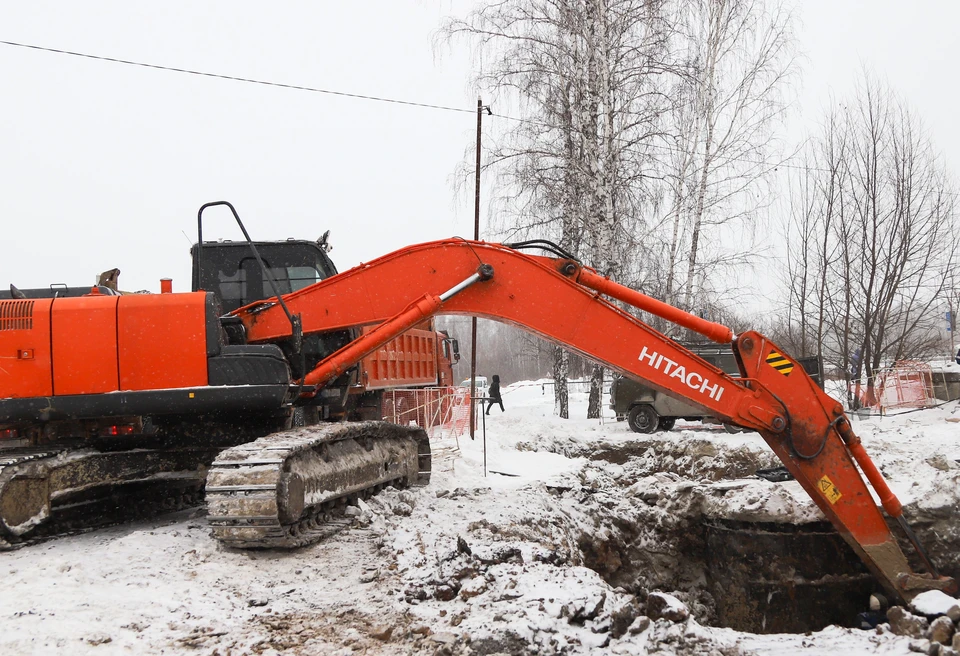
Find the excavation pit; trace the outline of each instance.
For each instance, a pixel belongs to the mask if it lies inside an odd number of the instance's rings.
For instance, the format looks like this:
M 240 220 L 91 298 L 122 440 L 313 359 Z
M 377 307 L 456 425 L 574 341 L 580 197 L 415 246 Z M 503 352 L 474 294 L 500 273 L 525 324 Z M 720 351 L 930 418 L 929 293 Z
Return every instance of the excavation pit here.
M 866 609 L 869 595 L 879 589 L 878 584 L 853 551 L 830 524 L 825 522 L 797 525 L 708 519 L 703 522 L 705 545 L 707 587 L 715 601 L 715 625 L 756 633 L 797 633 L 819 630 L 832 624 L 849 627 L 857 626 L 857 615 Z
M 830 625 L 858 627 L 858 614 L 867 610 L 870 595 L 882 589 L 848 545 L 827 521 L 799 524 L 742 521 L 700 515 L 670 526 L 651 522 L 631 527 L 621 519 L 616 530 L 604 523 L 595 535 L 581 537 L 580 548 L 587 558 L 586 564 L 600 573 L 610 584 L 632 591 L 642 599 L 646 593 L 659 589 L 679 596 L 690 606 L 693 616 L 702 624 L 755 633 L 801 633 L 820 630 Z
M 583 456 L 592 461 L 581 475 L 589 491 L 575 499 L 581 513 L 597 524 L 597 529 L 581 536 L 579 546 L 586 565 L 599 573 L 610 584 L 633 592 L 641 599 L 654 589 L 674 594 L 687 603 L 694 618 L 702 624 L 755 633 L 803 633 L 831 626 L 858 627 L 858 614 L 868 610 L 870 595 L 883 588 L 795 480 L 762 480 L 755 473 L 780 464 L 761 441 L 712 439 L 689 435 L 666 434 L 625 440 L 621 445 L 611 441 L 591 444 L 563 445 L 562 452 L 569 456 Z M 908 518 L 948 575 L 954 575 L 960 544 L 960 525 L 953 496 L 942 495 L 905 508 Z M 913 562 L 912 550 L 904 543 L 904 551 Z M 945 480 L 946 492 L 957 487 Z

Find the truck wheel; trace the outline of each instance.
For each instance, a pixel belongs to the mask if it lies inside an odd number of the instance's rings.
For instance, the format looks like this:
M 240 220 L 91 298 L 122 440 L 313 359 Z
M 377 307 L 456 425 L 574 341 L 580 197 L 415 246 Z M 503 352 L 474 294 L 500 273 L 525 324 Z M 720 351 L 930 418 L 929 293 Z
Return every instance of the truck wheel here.
M 666 431 L 670 431 L 674 426 L 677 418 L 669 417 L 670 418 L 661 417 L 658 424 L 659 430 Z
M 627 417 L 628 424 L 634 432 L 643 433 L 652 433 L 656 431 L 659 423 L 659 418 L 655 410 L 650 405 L 638 405 L 631 408 Z

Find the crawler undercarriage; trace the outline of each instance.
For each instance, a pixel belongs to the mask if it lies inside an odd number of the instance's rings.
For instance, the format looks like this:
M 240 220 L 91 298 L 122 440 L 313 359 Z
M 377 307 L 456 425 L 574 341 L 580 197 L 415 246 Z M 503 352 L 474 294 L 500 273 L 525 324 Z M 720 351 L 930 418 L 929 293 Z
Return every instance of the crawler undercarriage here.
M 152 448 L 140 435 L 137 449 L 126 448 L 130 440 L 92 446 L 64 444 L 53 447 L 16 447 L 0 451 L 0 550 L 20 547 L 29 542 L 200 504 L 205 492 L 213 534 L 228 546 L 246 548 L 297 547 L 319 539 L 331 528 L 347 503 L 390 486 L 426 485 L 430 475 L 430 446 L 423 430 L 376 422 L 326 424 L 277 432 L 251 441 L 250 432 L 237 429 L 233 436 L 182 437 L 172 443 L 154 437 Z

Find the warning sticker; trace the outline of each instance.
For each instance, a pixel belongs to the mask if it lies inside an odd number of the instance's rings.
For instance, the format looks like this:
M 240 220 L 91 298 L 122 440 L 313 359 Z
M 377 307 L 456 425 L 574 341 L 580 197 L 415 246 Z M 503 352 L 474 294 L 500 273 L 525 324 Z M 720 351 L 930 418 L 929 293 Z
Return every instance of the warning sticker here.
M 769 355 L 765 358 L 767 363 L 779 372 L 785 376 L 789 376 L 795 366 L 791 361 L 781 354 L 775 351 L 771 351 Z
M 818 481 L 818 488 L 825 497 L 831 504 L 835 504 L 840 499 L 842 495 L 835 485 L 833 483 L 830 478 L 825 475 Z

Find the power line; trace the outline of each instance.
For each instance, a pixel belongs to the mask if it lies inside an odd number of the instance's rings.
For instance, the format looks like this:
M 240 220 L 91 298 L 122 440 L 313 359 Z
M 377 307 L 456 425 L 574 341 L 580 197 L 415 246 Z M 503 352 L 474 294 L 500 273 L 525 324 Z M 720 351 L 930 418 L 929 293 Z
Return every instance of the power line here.
M 474 114 L 476 110 L 412 101 L 408 101 L 354 93 L 256 79 L 162 65 L 61 49 L 9 41 L 0 40 L 0 44 L 46 52 L 158 70 L 274 87 L 318 93 L 381 102 L 453 112 Z M 554 129 L 564 129 L 559 126 L 540 121 L 498 114 L 502 119 Z M 755 161 L 742 158 L 731 158 L 727 161 L 740 161 L 770 167 L 782 166 L 810 170 L 816 170 L 796 165 L 776 164 L 764 161 Z M 648 144 L 648 146 L 665 151 L 683 154 L 686 151 L 661 144 Z
M 381 102 L 453 112 L 474 114 L 476 110 L 412 101 L 408 101 L 354 93 L 234 76 L 136 61 L 10 41 L 0 40 L 0 44 L 46 52 L 165 71 L 267 86 Z M 786 158 L 783 162 L 777 163 L 740 157 L 725 158 L 725 159 L 775 169 L 780 167 L 806 171 L 831 172 L 827 169 L 786 163 L 791 158 Z M 563 129 L 562 127 L 541 121 L 499 114 L 499 118 L 516 122 L 539 126 L 551 129 Z M 647 144 L 648 147 L 668 152 L 702 157 L 702 154 L 692 153 L 664 144 Z
M 327 89 L 262 80 L 142 62 L 10 41 L 0 40 L 0 44 L 46 52 L 158 70 L 274 87 L 408 106 L 451 112 L 474 114 L 477 110 L 414 101 L 410 101 Z M 790 156 L 779 162 L 741 157 L 720 157 L 724 161 L 750 164 L 774 170 L 781 168 L 810 172 L 832 173 L 830 169 L 802 164 L 793 164 L 787 163 L 795 156 Z M 503 114 L 492 114 L 488 108 L 488 113 L 503 119 L 553 129 L 564 129 L 563 127 L 532 119 L 521 118 Z M 690 153 L 682 149 L 663 144 L 646 144 L 647 147 L 667 152 L 702 157 L 702 153 Z M 948 192 L 944 195 L 953 196 L 960 195 L 960 192 Z
M 445 106 L 421 102 L 409 101 L 298 85 L 207 72 L 97 55 L 15 42 L 0 40 L 0 44 L 11 46 L 89 59 L 110 62 L 159 70 L 234 81 L 290 89 L 381 102 L 439 110 L 473 114 L 476 110 Z

